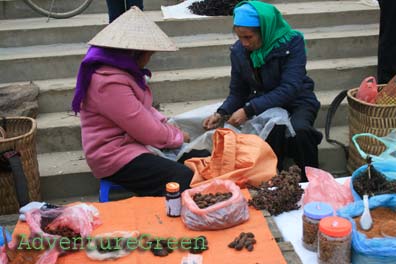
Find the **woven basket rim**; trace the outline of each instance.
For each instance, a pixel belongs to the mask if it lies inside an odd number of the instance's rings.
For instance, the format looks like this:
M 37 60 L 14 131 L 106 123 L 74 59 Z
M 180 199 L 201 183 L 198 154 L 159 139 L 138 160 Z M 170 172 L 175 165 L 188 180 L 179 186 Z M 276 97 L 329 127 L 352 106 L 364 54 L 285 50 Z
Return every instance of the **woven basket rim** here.
M 347 94 L 348 98 L 349 98 L 357 102 L 358 103 L 368 106 L 372 107 L 383 108 L 392 108 L 396 107 L 396 104 L 374 104 L 366 102 L 362 100 L 358 99 L 354 96 L 353 97 L 352 92 L 354 92 L 358 90 L 360 88 L 353 88 L 349 90 L 348 90 Z M 377 85 L 379 87 L 384 86 L 386 85 Z
M 32 124 L 31 129 L 26 133 L 22 135 L 14 137 L 4 139 L 0 139 L 0 142 L 3 143 L 4 143 L 17 140 L 20 139 L 31 136 L 34 132 L 36 130 L 37 124 L 36 120 L 32 118 L 28 117 L 6 117 L 5 116 L 6 120 L 11 120 L 15 119 L 20 120 L 29 120 Z

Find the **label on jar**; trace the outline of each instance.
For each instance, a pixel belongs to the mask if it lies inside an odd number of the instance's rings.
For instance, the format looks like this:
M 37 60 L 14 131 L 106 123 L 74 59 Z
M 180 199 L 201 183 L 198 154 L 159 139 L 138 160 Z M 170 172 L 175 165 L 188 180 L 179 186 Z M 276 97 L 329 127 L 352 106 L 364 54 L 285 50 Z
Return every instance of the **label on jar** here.
M 167 215 L 172 216 L 180 216 L 181 212 L 181 197 L 177 197 L 179 198 L 169 199 L 167 199 L 166 202 L 167 211 Z

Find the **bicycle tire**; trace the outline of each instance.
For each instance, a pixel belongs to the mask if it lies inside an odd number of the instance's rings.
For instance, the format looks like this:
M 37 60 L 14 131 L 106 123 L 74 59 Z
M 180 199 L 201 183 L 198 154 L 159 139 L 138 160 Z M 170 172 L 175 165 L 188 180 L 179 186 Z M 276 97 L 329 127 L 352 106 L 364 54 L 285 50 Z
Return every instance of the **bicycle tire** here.
M 63 19 L 72 17 L 77 15 L 81 13 L 88 8 L 91 3 L 94 0 L 86 0 L 79 6 L 69 11 L 63 12 L 51 12 L 50 14 L 49 10 L 38 5 L 31 0 L 23 0 L 28 6 L 38 13 L 45 16 L 58 19 Z

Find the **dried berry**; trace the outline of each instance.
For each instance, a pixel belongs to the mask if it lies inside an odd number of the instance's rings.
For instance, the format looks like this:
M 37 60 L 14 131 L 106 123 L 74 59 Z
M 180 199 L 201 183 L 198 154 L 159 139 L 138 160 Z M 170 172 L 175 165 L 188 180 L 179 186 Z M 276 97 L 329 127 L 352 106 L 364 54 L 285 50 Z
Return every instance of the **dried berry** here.
M 169 248 L 168 247 L 168 243 L 166 239 L 162 239 L 157 242 L 157 240 L 151 240 L 149 241 L 151 245 L 150 249 L 152 253 L 156 256 L 160 256 L 163 257 L 168 255 L 168 254 L 173 252 L 173 250 Z
M 192 245 L 189 251 L 190 253 L 195 254 L 199 254 L 206 250 L 208 250 L 208 242 L 206 237 L 204 236 L 200 236 L 196 238 L 193 238 L 191 244 Z
M 290 167 L 288 171 L 283 171 L 278 175 L 277 175 L 267 182 L 263 182 L 259 187 L 249 186 L 248 187 L 255 192 L 252 199 L 247 203 L 259 210 L 267 210 L 272 215 L 277 215 L 284 212 L 300 208 L 297 204 L 301 197 L 304 191 L 299 184 L 301 177 L 301 169 L 295 165 Z
M 228 244 L 228 247 L 233 248 L 239 251 L 245 248 L 249 251 L 253 251 L 254 247 L 253 245 L 257 242 L 256 241 L 254 238 L 254 234 L 250 232 L 247 233 L 241 232 L 239 236 L 235 238 L 232 242 Z
M 193 13 L 198 15 L 217 16 L 225 16 L 232 15 L 235 5 L 242 1 L 243 0 L 205 0 L 201 1 L 198 1 L 193 3 L 188 7 Z
M 210 206 L 223 201 L 227 200 L 232 197 L 232 193 L 231 192 L 223 193 L 217 192 L 216 194 L 212 194 L 212 193 L 205 194 L 197 193 L 193 195 L 193 199 L 194 201 L 200 209 L 202 209 Z

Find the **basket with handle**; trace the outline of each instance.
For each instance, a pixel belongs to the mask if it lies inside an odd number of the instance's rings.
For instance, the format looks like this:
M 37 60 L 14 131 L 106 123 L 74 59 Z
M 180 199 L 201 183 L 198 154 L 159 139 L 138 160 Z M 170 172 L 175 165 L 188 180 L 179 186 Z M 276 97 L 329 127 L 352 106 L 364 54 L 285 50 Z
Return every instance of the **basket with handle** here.
M 24 197 L 25 204 L 29 200 L 40 201 L 40 181 L 36 148 L 36 135 L 37 125 L 35 120 L 29 117 L 8 117 L 0 119 L 0 151 L 1 157 L 0 176 L 0 215 L 5 214 L 17 213 L 21 204 L 21 197 Z M 15 164 L 21 164 L 19 170 L 15 170 Z M 22 184 L 16 180 L 23 176 Z M 17 156 L 17 160 L 13 159 L 11 164 L 11 156 Z M 16 171 L 18 171 L 19 178 L 16 178 Z M 25 193 L 21 192 L 20 185 Z
M 359 143 L 360 149 L 369 154 L 377 156 L 386 150 L 386 145 L 378 139 L 378 137 L 383 137 L 389 134 L 392 129 L 396 128 L 396 104 L 371 104 L 358 99 L 355 96 L 357 92 L 358 88 L 348 90 L 347 97 L 349 108 L 349 142 L 352 143 L 352 138 L 355 134 L 368 133 L 375 135 L 377 138 L 372 137 L 356 137 L 355 140 Z M 354 144 L 349 144 L 349 157 L 347 165 L 348 172 L 352 172 L 357 168 L 365 164 L 365 159 L 360 155 L 358 150 Z M 386 85 L 378 85 L 378 89 L 380 90 Z
M 355 98 L 359 88 L 354 88 L 352 89 L 341 91 L 334 99 L 330 106 L 326 116 L 325 135 L 326 139 L 329 143 L 341 146 L 345 151 L 347 162 L 347 169 L 349 173 L 351 173 L 366 163 L 364 157 L 363 159 L 356 147 L 352 142 L 352 138 L 355 134 L 368 133 L 372 134 L 378 137 L 383 137 L 389 134 L 392 129 L 396 128 L 396 104 L 372 104 Z M 331 123 L 337 109 L 346 96 L 347 97 L 348 105 L 349 141 L 350 144 L 348 146 L 341 142 L 330 138 Z M 386 147 L 382 142 L 372 137 L 360 137 L 355 139 L 359 145 L 361 150 L 368 154 L 377 156 L 381 153 L 385 151 Z M 377 85 L 379 93 L 386 85 Z
M 352 136 L 352 140 L 358 152 L 363 159 L 366 160 L 368 156 L 370 156 L 374 162 L 391 162 L 396 163 L 396 129 L 394 129 L 390 134 L 385 137 L 379 137 L 370 133 L 364 133 L 356 134 Z M 379 155 L 374 155 L 367 153 L 361 149 L 360 145 L 357 141 L 357 139 L 363 137 L 368 137 L 378 141 L 382 143 L 385 147 L 386 148 L 384 152 L 383 152 Z

